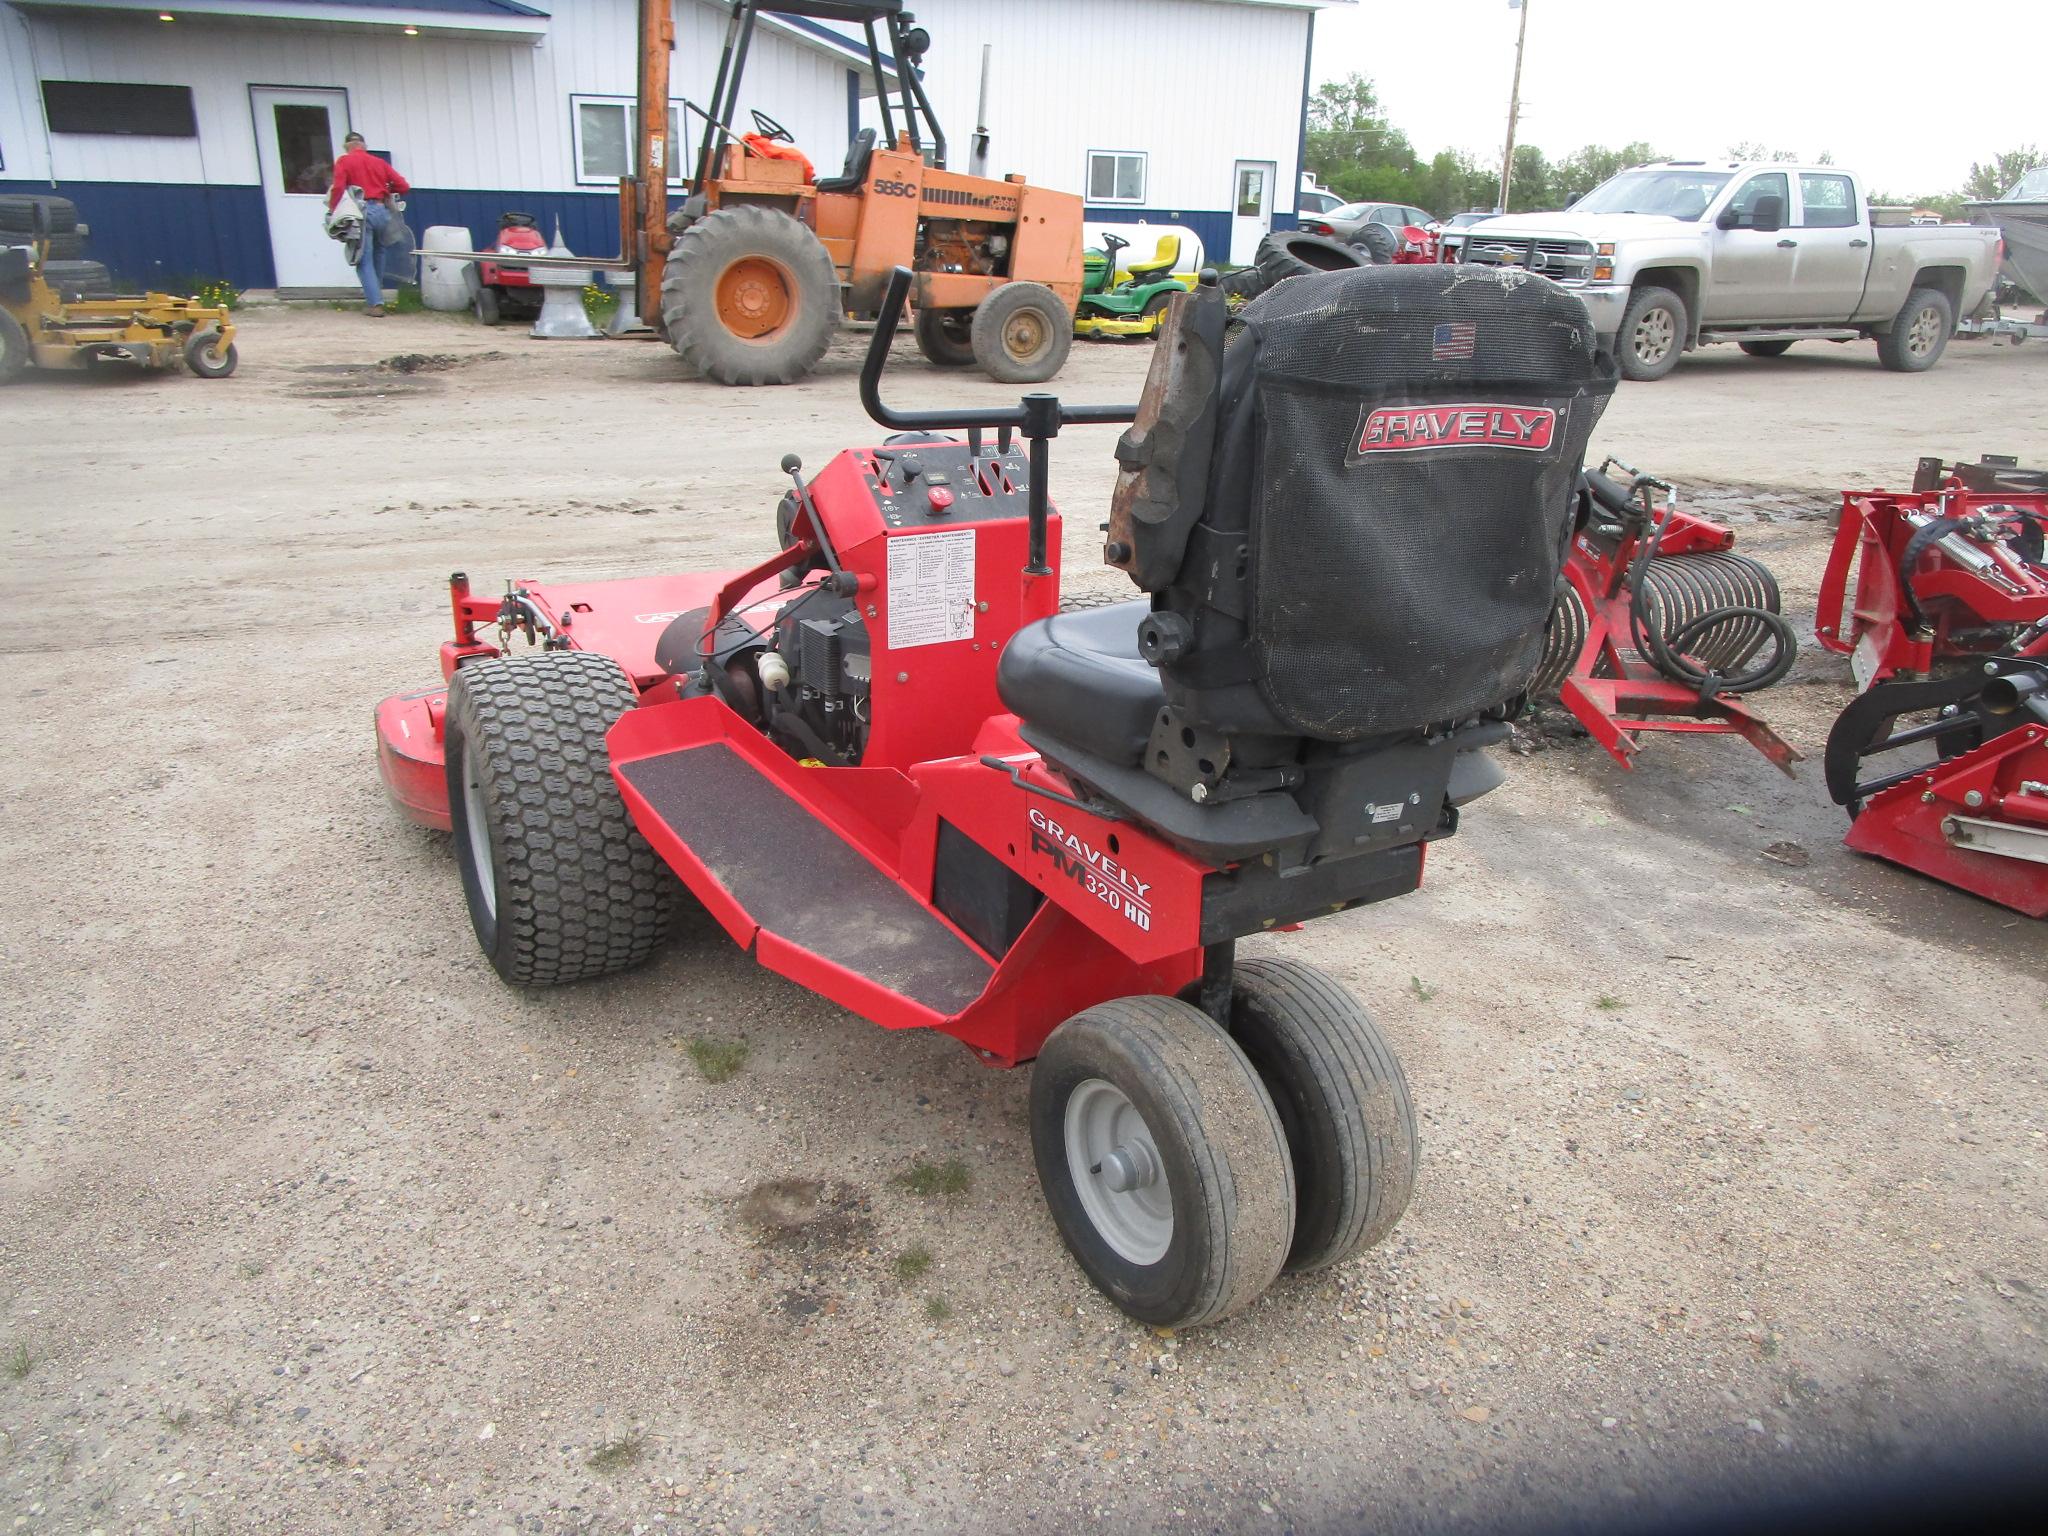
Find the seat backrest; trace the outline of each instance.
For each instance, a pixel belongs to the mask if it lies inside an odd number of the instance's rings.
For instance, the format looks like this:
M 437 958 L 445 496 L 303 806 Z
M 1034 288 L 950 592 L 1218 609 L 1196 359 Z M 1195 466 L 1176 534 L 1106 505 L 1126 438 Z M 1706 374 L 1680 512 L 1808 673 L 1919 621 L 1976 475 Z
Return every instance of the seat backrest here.
M 1158 240 L 1153 256 L 1147 261 L 1130 263 L 1127 269 L 1134 279 L 1156 278 L 1172 270 L 1180 259 L 1181 239 L 1177 234 L 1168 234 Z
M 1278 284 L 1221 327 L 1221 293 L 1207 285 L 1182 306 L 1154 361 L 1145 414 L 1119 445 L 1120 478 L 1107 555 L 1154 595 L 1143 643 L 1162 671 L 1169 702 L 1189 720 L 1211 730 L 1345 743 L 1474 717 L 1518 695 L 1536 667 L 1570 528 L 1574 491 L 1587 440 L 1617 380 L 1582 303 L 1558 285 L 1515 269 L 1408 265 L 1301 275 Z
M 815 184 L 820 191 L 848 191 L 858 187 L 865 181 L 873 151 L 877 141 L 877 131 L 872 128 L 862 128 L 850 143 L 841 174 L 836 177 L 818 179 Z

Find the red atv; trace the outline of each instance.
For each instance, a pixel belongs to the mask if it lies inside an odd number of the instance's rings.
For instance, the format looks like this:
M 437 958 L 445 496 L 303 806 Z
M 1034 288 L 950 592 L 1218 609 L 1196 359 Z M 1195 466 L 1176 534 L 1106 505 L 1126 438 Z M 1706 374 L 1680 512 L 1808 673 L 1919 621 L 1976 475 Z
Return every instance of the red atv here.
M 472 307 L 478 321 L 491 326 L 507 320 L 529 322 L 538 317 L 545 291 L 534 282 L 527 266 L 493 261 L 475 261 L 467 267 L 472 276 Z M 533 214 L 508 210 L 502 216 L 496 246 L 497 253 L 510 256 L 543 252 L 547 246 Z
M 1416 1183 L 1416 1119 L 1396 1056 L 1359 1003 L 1328 975 L 1279 954 L 1237 959 L 1235 943 L 1417 889 L 1427 848 L 1503 776 L 1488 756 L 1538 661 L 1585 442 L 1614 385 L 1581 305 L 1551 285 L 1446 284 L 1429 268 L 1381 268 L 1304 276 L 1232 316 L 1213 276 L 1171 308 L 1139 406 L 1068 406 L 1041 392 L 1010 408 L 897 411 L 878 389 L 912 276 L 897 269 L 861 377 L 863 404 L 895 436 L 839 454 L 808 482 L 792 454 L 775 551 L 747 570 L 513 586 L 489 599 L 452 577 L 453 638 L 440 648 L 447 686 L 386 699 L 376 714 L 382 770 L 393 797 L 417 820 L 451 829 L 471 920 L 485 955 L 514 986 L 572 982 L 625 970 L 654 953 L 684 899 L 698 901 L 759 962 L 886 1028 L 938 1028 L 998 1067 L 1035 1060 L 1029 1115 L 1038 1172 L 1058 1230 L 1090 1279 L 1137 1319 L 1173 1327 L 1214 1321 L 1247 1306 L 1279 1274 L 1343 1260 L 1391 1229 Z M 1129 422 L 1104 554 L 1147 595 L 1108 607 L 1060 611 L 1060 519 L 1048 495 L 1048 443 L 1064 424 Z M 1474 326 L 1476 356 L 1431 362 L 1434 325 Z

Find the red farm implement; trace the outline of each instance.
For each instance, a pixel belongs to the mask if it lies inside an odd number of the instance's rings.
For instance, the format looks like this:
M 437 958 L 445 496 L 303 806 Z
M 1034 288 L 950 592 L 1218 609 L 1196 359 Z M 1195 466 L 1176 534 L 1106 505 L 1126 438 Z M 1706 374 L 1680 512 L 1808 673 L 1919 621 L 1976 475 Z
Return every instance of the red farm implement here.
M 1849 492 L 1825 576 L 1815 627 L 1824 647 L 1849 655 L 1860 692 L 1831 730 L 1824 761 L 1829 794 L 1853 816 L 1846 844 L 2036 917 L 2048 916 L 2048 576 L 2043 534 L 2048 530 L 2048 477 L 1989 457 L 1973 465 L 1921 460 L 1911 493 Z
M 1767 567 L 1733 551 L 1734 531 L 1679 506 L 1671 484 L 1612 459 L 1582 475 L 1574 534 L 1546 637 L 1545 659 L 1533 689 L 1540 696 L 1554 695 L 1623 767 L 1630 767 L 1648 732 L 1740 735 L 1788 774 L 1799 755 L 1746 706 L 1742 696 L 1772 685 L 1786 675 L 1797 654 L 1790 628 L 1779 614 L 1779 591 Z
M 904 412 L 881 401 L 880 379 L 913 274 L 895 270 L 861 377 L 863 404 L 893 436 L 837 455 L 807 481 L 792 454 L 772 554 L 744 571 L 515 587 L 487 601 L 456 577 L 441 688 L 395 697 L 377 710 L 380 759 L 392 795 L 414 819 L 450 828 L 472 928 L 496 970 L 521 987 L 624 971 L 654 953 L 686 892 L 761 964 L 886 1028 L 940 1030 L 1000 1067 L 1034 1060 L 1029 1116 L 1040 1181 L 1062 1238 L 1092 1281 L 1136 1318 L 1178 1327 L 1242 1309 L 1282 1272 L 1335 1263 L 1390 1231 L 1416 1181 L 1416 1120 L 1398 1061 L 1364 1009 L 1338 983 L 1292 957 L 1236 955 L 1237 942 L 1416 890 L 1426 853 L 1502 775 L 1486 754 L 1536 667 L 1586 439 L 1615 384 L 1580 304 L 1552 285 L 1445 284 L 1439 269 L 1407 265 L 1302 276 L 1232 315 L 1213 275 L 1170 306 L 1139 405 L 1074 407 L 1035 393 L 1013 406 Z M 1059 517 L 1048 494 L 1050 439 L 1065 425 L 1126 422 L 1104 554 L 1143 594 L 1124 604 L 1061 612 Z M 1462 439 L 1387 448 L 1388 424 L 1440 406 L 1470 420 Z M 1456 322 L 1500 339 L 1476 358 L 1431 362 L 1433 328 Z M 1261 421 L 1298 444 L 1279 465 L 1256 448 Z

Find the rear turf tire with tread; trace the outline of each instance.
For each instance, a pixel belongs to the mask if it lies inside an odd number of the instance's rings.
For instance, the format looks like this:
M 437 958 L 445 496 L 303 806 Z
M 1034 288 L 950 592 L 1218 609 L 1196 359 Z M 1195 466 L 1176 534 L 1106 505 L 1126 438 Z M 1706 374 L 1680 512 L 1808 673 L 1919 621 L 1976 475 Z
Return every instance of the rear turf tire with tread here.
M 1004 383 L 1037 383 L 1050 379 L 1062 369 L 1073 342 L 1073 316 L 1050 288 L 1036 282 L 1007 282 L 987 295 L 975 309 L 971 327 L 971 343 L 974 359 L 989 377 Z
M 1297 1215 L 1286 1270 L 1297 1273 L 1338 1263 L 1383 1240 L 1405 1211 L 1415 1188 L 1420 1144 L 1412 1102 L 1399 1061 L 1362 1005 L 1338 982 L 1311 966 L 1286 959 L 1239 960 L 1234 971 L 1231 1034 L 1262 1077 L 1286 1130 L 1297 1186 Z
M 1928 370 L 1939 360 L 1954 329 L 1954 308 L 1945 294 L 1932 288 L 1913 289 L 1888 333 L 1878 338 L 1878 354 L 1881 364 L 1890 371 L 1917 372 Z
M 1106 1002 L 1072 1017 L 1049 1037 L 1033 1070 L 1029 1114 L 1038 1175 L 1059 1234 L 1091 1282 L 1128 1314 L 1155 1327 L 1190 1327 L 1218 1321 L 1248 1307 L 1278 1276 L 1286 1259 L 1295 1224 L 1295 1183 L 1281 1119 L 1256 1071 L 1240 1047 L 1196 1007 L 1172 998 L 1143 995 Z M 1126 1097 L 1151 1137 L 1171 1209 L 1171 1234 L 1156 1261 L 1138 1264 L 1117 1251 L 1085 1204 L 1068 1150 L 1069 1105 L 1105 1082 Z
M 968 309 L 920 309 L 916 311 L 914 323 L 915 340 L 922 355 L 935 366 L 949 368 L 972 367 L 976 361 L 972 337 L 973 311 Z
M 522 987 L 555 985 L 618 974 L 644 962 L 668 935 L 679 904 L 680 884 L 633 826 L 611 774 L 604 736 L 615 720 L 636 702 L 636 692 L 618 664 L 599 654 L 569 651 L 470 662 L 459 669 L 450 687 L 446 726 L 447 781 L 455 850 L 478 943 L 504 981 Z M 479 858 L 472 831 L 482 830 L 488 853 Z M 479 791 L 473 812 L 468 786 Z
M 762 206 L 742 205 L 717 209 L 695 220 L 678 236 L 668 258 L 661 291 L 661 311 L 668 338 L 679 355 L 704 376 L 722 384 L 744 386 L 792 384 L 806 376 L 822 358 L 841 319 L 840 280 L 829 255 L 812 231 L 788 213 Z M 721 316 L 720 293 L 742 264 L 754 264 L 781 295 L 781 319 L 773 328 L 751 337 L 738 333 Z
M 12 382 L 27 370 L 32 360 L 30 344 L 23 328 L 10 312 L 0 308 L 0 383 Z

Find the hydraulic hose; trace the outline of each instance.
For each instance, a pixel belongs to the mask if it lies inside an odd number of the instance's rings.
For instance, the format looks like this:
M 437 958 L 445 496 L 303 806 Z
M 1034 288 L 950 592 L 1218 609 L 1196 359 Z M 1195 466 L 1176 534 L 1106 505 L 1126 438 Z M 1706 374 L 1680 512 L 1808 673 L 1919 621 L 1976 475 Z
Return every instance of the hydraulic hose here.
M 1702 700 L 1714 694 L 1738 694 L 1761 690 L 1783 680 L 1797 660 L 1797 640 L 1788 622 L 1778 613 L 1756 605 L 1726 605 L 1705 610 L 1666 635 L 1661 610 L 1661 597 L 1652 590 L 1648 578 L 1672 519 L 1669 513 L 1653 518 L 1650 536 L 1637 551 L 1628 573 L 1633 639 L 1640 652 L 1668 679 L 1699 690 Z M 1747 621 L 1759 625 L 1773 645 L 1768 662 L 1747 669 L 1739 661 L 1730 673 L 1697 664 L 1684 654 L 1703 634 L 1728 621 Z

